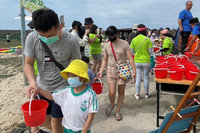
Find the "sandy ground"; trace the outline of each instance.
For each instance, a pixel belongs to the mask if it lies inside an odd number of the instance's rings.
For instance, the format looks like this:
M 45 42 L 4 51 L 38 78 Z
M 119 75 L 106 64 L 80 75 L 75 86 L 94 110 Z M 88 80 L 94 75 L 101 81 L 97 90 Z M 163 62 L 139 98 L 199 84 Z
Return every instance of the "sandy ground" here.
M 108 118 L 105 114 L 105 109 L 109 104 L 108 93 L 108 89 L 105 77 L 104 75 L 103 81 L 104 85 L 103 92 L 101 95 L 98 95 L 98 100 L 100 108 L 99 113 L 95 115 L 95 119 L 93 125 L 92 132 L 95 133 L 147 133 L 155 129 L 156 129 L 156 94 L 155 83 L 151 74 L 150 76 L 150 89 L 151 97 L 148 99 L 144 99 L 144 95 L 143 82 L 142 83 L 141 91 L 142 97 L 140 100 L 136 100 L 134 96 L 135 92 L 135 85 L 128 83 L 126 87 L 125 98 L 124 103 L 122 108 L 123 120 L 121 121 L 116 121 L 115 116 L 114 110 L 111 115 Z M 0 94 L 1 98 L 0 103 L 0 133 L 20 132 L 23 133 L 25 127 L 23 127 L 23 115 L 21 109 L 20 110 L 21 105 L 29 100 L 26 95 L 26 88 L 28 87 L 23 85 L 23 75 L 20 70 L 15 76 L 8 78 L 4 80 L 0 81 Z M 172 110 L 168 106 L 172 105 L 175 107 L 180 100 L 182 96 L 166 95 L 161 95 L 160 104 L 161 106 L 160 111 L 163 116 Z M 1 58 L 4 56 L 8 58 L 8 55 L 0 54 Z M 9 56 L 14 56 L 16 55 L 9 54 Z M 22 129 L 21 131 L 13 129 Z M 28 133 L 27 129 L 24 133 Z M 199 128 L 197 132 L 200 132 Z M 161 124 L 161 119 L 160 122 Z

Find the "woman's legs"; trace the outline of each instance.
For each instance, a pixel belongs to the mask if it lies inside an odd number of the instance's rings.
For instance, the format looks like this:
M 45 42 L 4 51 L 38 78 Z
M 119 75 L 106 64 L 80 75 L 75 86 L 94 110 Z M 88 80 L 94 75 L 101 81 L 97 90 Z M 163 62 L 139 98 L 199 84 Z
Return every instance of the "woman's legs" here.
M 96 69 L 98 61 L 93 59 L 92 71 L 96 74 Z
M 141 85 L 141 72 L 143 68 L 142 67 L 141 63 L 135 63 L 136 67 L 136 95 L 138 95 L 139 97 Z
M 95 71 L 97 74 L 100 70 L 100 66 L 101 68 L 102 61 L 100 60 L 101 61 L 97 61 L 96 69 Z
M 150 94 L 149 93 L 149 76 L 150 64 L 148 63 L 143 63 L 143 67 L 144 73 L 143 71 L 144 75 L 144 86 L 146 95 Z
M 124 96 L 126 84 L 122 84 L 124 85 L 118 85 L 118 97 L 117 106 L 116 113 L 120 113 L 120 110 L 124 100 Z
M 110 103 L 112 107 L 113 108 L 115 104 L 115 100 L 116 90 L 116 83 L 108 83 L 109 91 L 109 97 Z

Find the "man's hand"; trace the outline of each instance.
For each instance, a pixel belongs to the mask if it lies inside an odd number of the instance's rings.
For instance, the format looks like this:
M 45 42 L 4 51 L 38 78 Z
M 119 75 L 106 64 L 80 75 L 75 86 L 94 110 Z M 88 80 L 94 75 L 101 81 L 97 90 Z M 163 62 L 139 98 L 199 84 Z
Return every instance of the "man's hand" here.
M 180 27 L 180 32 L 183 32 L 183 27 Z
M 86 36 L 87 35 L 90 33 L 90 29 L 86 29 L 85 32 Z
M 32 95 L 32 93 L 34 98 L 39 92 L 39 89 L 36 84 L 37 83 L 32 83 L 34 84 L 30 84 L 27 90 L 27 94 L 30 98 Z
M 189 49 L 189 47 L 188 47 L 183 51 L 187 52 Z

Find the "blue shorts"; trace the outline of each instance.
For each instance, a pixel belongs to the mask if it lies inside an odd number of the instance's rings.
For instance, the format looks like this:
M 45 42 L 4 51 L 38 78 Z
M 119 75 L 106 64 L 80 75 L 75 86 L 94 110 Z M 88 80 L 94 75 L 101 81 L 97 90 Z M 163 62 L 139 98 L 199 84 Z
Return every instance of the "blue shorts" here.
M 53 101 L 47 99 L 41 95 L 39 94 L 40 99 L 42 99 L 48 102 L 49 104 L 49 106 L 48 106 L 46 114 L 49 115 L 51 115 L 51 117 L 56 118 L 62 118 L 63 116 L 60 106 Z M 39 99 L 37 97 L 34 99 Z

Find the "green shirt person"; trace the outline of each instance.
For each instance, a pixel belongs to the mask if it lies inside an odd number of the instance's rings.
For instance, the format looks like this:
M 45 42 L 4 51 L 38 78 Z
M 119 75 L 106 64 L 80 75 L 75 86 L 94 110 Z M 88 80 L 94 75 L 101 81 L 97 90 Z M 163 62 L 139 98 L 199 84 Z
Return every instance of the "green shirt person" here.
M 163 52 L 163 55 L 167 55 L 172 53 L 173 45 L 173 41 L 171 37 L 170 36 L 169 31 L 165 29 L 165 31 L 164 29 L 161 33 L 161 39 L 165 41 L 163 41 L 162 49 L 161 49 L 157 51 L 156 50 L 156 54 L 158 52 Z
M 134 62 L 137 63 L 150 63 L 150 59 L 149 48 L 150 50 L 153 46 L 153 45 L 150 39 L 145 36 L 146 35 L 140 34 L 137 36 L 132 40 L 130 45 L 131 49 L 133 49 L 135 54 L 134 57 Z

